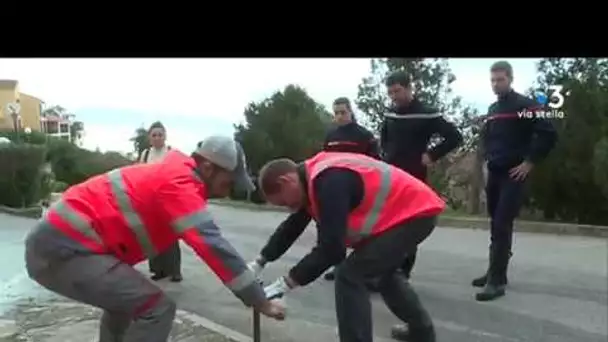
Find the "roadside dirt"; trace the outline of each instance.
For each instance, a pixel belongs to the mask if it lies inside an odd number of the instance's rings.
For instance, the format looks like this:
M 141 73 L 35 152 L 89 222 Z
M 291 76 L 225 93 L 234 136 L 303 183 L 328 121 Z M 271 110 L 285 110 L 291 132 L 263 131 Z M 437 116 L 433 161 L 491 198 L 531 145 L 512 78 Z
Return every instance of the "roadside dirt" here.
M 18 303 L 0 319 L 0 342 L 93 342 L 97 341 L 98 322 L 101 312 L 97 309 L 76 303 L 63 300 L 50 300 L 42 302 L 37 302 L 33 300 L 29 300 Z M 175 321 L 169 342 L 234 342 L 234 341 L 215 332 L 205 328 L 178 314 Z

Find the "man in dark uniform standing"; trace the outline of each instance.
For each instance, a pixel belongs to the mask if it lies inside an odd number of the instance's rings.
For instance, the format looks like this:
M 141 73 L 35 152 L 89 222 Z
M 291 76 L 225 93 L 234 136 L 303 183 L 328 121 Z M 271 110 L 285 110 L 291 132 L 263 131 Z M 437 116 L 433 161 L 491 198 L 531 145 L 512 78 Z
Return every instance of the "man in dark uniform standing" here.
M 500 61 L 493 64 L 491 71 L 492 88 L 498 98 L 489 108 L 486 122 L 482 131 L 483 145 L 487 162 L 488 174 L 486 189 L 488 212 L 491 218 L 491 240 L 489 256 L 489 267 L 485 275 L 472 281 L 472 286 L 485 288 L 475 296 L 478 301 L 489 301 L 504 295 L 507 282 L 507 269 L 511 254 L 513 223 L 519 212 L 523 199 L 525 181 L 533 166 L 547 156 L 557 142 L 557 134 L 551 123 L 537 114 L 544 109 L 533 100 L 514 91 L 511 87 L 513 76 L 512 66 L 508 62 Z M 531 117 L 520 115 L 524 111 L 532 113 Z
M 427 168 L 435 162 L 455 149 L 461 144 L 463 139 L 455 125 L 449 122 L 436 110 L 425 105 L 414 96 L 410 77 L 404 72 L 396 72 L 387 77 L 386 84 L 388 94 L 393 103 L 393 107 L 384 114 L 384 120 L 381 129 L 380 143 L 384 154 L 385 161 L 405 171 L 426 183 L 427 179 Z M 416 259 L 416 250 L 408 255 L 401 268 L 406 277 L 409 278 Z M 407 340 L 408 330 L 405 325 L 397 325 L 392 328 L 392 337 L 399 340 Z M 443 139 L 439 144 L 429 149 L 429 144 L 432 137 L 438 135 Z
M 417 178 L 425 182 L 427 181 L 427 168 L 436 161 L 455 149 L 462 143 L 462 136 L 453 124 L 445 120 L 437 110 L 429 107 L 419 101 L 413 94 L 410 77 L 404 72 L 396 72 L 389 76 L 386 82 L 387 89 L 394 106 L 384 116 L 380 141 L 384 156 L 387 162 L 402 169 Z M 409 279 L 415 260 L 415 253 L 407 259 L 402 270 Z M 429 142 L 434 135 L 438 135 L 444 140 L 429 150 Z

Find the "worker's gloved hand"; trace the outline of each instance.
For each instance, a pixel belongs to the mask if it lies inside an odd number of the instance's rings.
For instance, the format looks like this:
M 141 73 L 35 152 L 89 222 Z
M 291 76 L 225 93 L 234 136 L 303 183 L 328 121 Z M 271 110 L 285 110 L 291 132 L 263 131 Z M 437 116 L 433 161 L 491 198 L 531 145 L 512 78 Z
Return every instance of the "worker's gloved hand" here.
M 258 280 L 260 279 L 260 275 L 263 269 L 264 269 L 265 263 L 262 258 L 258 258 L 248 263 L 247 266 L 254 274 L 255 276 Z
M 264 288 L 266 294 L 266 298 L 270 300 L 277 299 L 282 299 L 286 293 L 290 291 L 291 289 L 287 283 L 284 277 L 281 277 L 269 285 Z

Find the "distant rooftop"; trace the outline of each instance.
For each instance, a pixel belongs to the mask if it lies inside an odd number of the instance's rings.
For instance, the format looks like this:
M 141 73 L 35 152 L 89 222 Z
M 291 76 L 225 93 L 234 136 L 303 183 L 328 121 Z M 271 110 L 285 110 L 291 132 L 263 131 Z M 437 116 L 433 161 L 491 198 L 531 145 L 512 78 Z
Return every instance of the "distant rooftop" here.
M 0 80 L 0 88 L 14 88 L 17 86 L 18 82 L 19 81 L 13 80 Z

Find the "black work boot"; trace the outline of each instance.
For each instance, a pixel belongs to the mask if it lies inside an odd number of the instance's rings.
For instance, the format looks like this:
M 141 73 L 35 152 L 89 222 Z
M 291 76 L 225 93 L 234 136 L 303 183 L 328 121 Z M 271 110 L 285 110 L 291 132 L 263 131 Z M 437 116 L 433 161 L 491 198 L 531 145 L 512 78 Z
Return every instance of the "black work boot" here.
M 409 330 L 406 324 L 400 324 L 398 325 L 394 325 L 391 329 L 391 337 L 396 340 L 401 341 L 409 341 Z
M 477 287 L 483 287 L 486 285 L 487 281 L 487 271 L 483 276 L 473 279 L 472 284 L 472 286 Z
M 162 272 L 158 272 L 160 273 L 154 273 L 150 278 L 155 281 L 157 281 L 168 277 L 168 275 Z
M 410 330 L 407 325 L 396 325 L 391 328 L 391 337 L 397 341 L 416 342 L 436 342 L 435 332 L 433 327 L 427 327 L 416 329 Z
M 508 264 L 510 256 L 510 252 L 502 252 L 495 249 L 492 254 L 490 266 L 486 277 L 487 281 L 482 291 L 476 294 L 476 301 L 490 301 L 496 299 L 505 295 L 505 293 L 507 282 L 507 276 L 506 278 Z
M 476 294 L 476 301 L 490 301 L 496 299 L 505 295 L 506 289 L 506 284 L 499 284 L 488 282 L 482 290 L 482 291 Z
M 324 275 L 324 279 L 328 281 L 333 281 L 335 278 L 335 270 L 331 270 Z
M 480 277 L 473 279 L 472 284 L 473 287 L 481 287 L 479 288 L 486 286 L 486 285 L 488 277 L 489 268 L 484 275 Z M 505 285 L 509 283 L 505 274 L 504 281 Z M 490 252 L 490 265 L 492 262 L 492 256 Z M 512 253 L 509 253 L 509 258 L 512 257 Z

